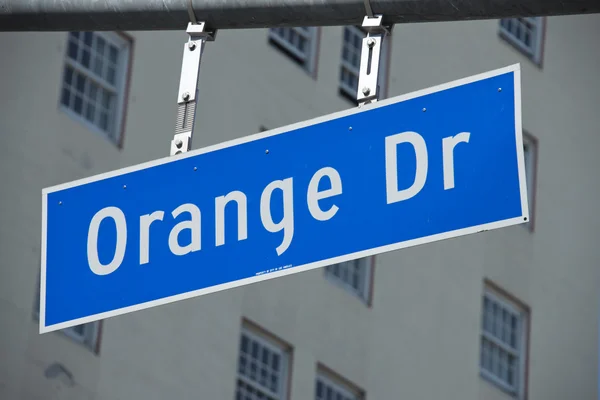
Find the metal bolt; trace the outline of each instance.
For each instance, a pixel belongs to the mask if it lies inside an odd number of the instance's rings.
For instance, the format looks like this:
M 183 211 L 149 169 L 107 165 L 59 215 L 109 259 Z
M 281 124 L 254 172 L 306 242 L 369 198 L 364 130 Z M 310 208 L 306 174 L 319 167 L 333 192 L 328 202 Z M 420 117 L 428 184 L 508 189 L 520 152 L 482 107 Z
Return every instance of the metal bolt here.
M 367 41 L 367 45 L 370 47 L 373 47 L 374 46 L 376 42 L 374 38 L 369 38 Z
M 62 201 L 59 201 L 58 204 L 61 205 L 63 204 Z
M 182 96 L 183 100 L 187 101 L 188 99 L 189 101 L 190 96 L 189 92 L 184 92 Z
M 183 144 L 182 140 L 181 139 L 177 139 L 175 142 L 175 144 L 177 148 L 181 148 Z
M 502 88 L 498 88 L 498 92 L 501 92 L 502 90 Z
M 125 185 L 123 185 L 123 189 L 126 189 L 128 187 Z
M 349 131 L 352 131 L 353 128 L 350 126 L 349 129 Z
M 192 51 L 196 48 L 196 43 L 194 41 L 190 41 L 188 44 L 189 49 Z
M 197 167 L 194 167 L 194 171 L 197 171 Z
M 362 92 L 364 95 L 368 95 L 370 92 L 370 88 L 366 87 L 365 86 L 362 90 Z
M 422 110 L 423 112 L 427 112 L 425 111 L 428 109 L 424 108 Z
M 267 154 L 269 154 L 269 150 L 268 149 L 264 152 Z

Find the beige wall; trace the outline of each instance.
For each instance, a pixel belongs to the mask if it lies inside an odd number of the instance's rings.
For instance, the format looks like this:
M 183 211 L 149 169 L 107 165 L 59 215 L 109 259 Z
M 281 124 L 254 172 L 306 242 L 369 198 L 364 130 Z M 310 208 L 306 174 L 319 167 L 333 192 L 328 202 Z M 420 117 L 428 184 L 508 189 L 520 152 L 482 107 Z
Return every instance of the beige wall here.
M 323 363 L 367 391 L 367 399 L 508 399 L 507 395 L 479 377 L 479 335 L 483 279 L 488 278 L 531 307 L 529 399 L 597 399 L 598 251 L 596 244 L 600 222 L 595 210 L 600 162 L 594 157 L 599 147 L 600 57 L 595 40 L 600 37 L 600 19 L 596 16 L 548 18 L 543 69 L 532 64 L 497 36 L 497 21 L 399 25 L 394 30 L 389 92 L 392 96 L 514 63 L 522 62 L 524 128 L 539 140 L 534 232 L 519 226 L 384 254 L 376 258 L 373 304 L 371 308 L 324 278 L 320 269 L 105 320 L 99 357 L 59 332 L 39 336 L 33 314 L 39 260 L 40 202 L 41 188 L 167 155 L 174 124 L 182 48 L 186 39 L 183 32 L 136 32 L 124 149 L 119 149 L 58 110 L 59 89 L 65 43 L 64 33 L 0 34 L 0 178 L 0 366 L 0 399 L 233 399 L 241 317 L 246 317 L 294 346 L 290 400 L 313 398 L 316 362 Z M 322 28 L 316 80 L 267 43 L 265 30 L 219 32 L 216 42 L 208 44 L 201 70 L 199 112 L 194 147 L 201 147 L 257 132 L 261 124 L 273 128 L 350 107 L 349 103 L 336 95 L 342 30 L 335 27 Z M 60 361 L 74 373 L 77 385 L 72 388 L 44 378 L 43 369 L 53 361 Z

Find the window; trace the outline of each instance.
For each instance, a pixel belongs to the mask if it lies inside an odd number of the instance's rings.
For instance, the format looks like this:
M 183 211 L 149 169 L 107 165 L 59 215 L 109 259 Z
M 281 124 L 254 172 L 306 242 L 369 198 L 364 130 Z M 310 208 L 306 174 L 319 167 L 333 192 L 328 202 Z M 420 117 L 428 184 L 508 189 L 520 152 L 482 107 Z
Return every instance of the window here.
M 362 29 L 354 26 L 344 27 L 339 80 L 339 90 L 342 95 L 354 103 L 356 103 L 360 66 L 362 47 L 362 41 L 366 34 Z M 389 47 L 390 35 L 383 40 L 381 51 L 378 80 L 379 90 L 379 97 L 382 98 L 386 96 L 387 82 L 387 63 L 389 52 Z
M 488 379 L 502 389 L 518 397 L 522 396 L 524 386 L 526 350 L 527 314 L 519 305 L 486 287 L 483 299 L 482 322 L 482 329 L 480 347 L 480 369 L 482 376 Z
M 372 257 L 368 257 L 331 265 L 325 267 L 325 275 L 340 284 L 345 288 L 366 302 L 370 301 L 370 294 L 372 275 Z
M 81 343 L 85 345 L 92 350 L 96 351 L 99 329 L 99 321 L 89 323 L 80 325 L 64 329 L 63 332 L 68 336 L 76 341 Z
M 364 395 L 362 391 L 352 384 L 344 379 L 322 367 L 320 367 L 317 373 L 316 384 L 315 400 L 360 400 L 364 399 Z
M 526 178 L 528 202 L 530 218 L 526 224 L 531 230 L 533 228 L 535 197 L 535 193 L 537 166 L 537 140 L 530 135 L 524 132 L 523 137 L 524 158 Z
M 99 337 L 101 321 L 96 321 L 89 323 L 75 326 L 63 329 L 61 332 L 75 341 L 84 345 L 97 354 L 99 351 Z M 38 274 L 38 284 L 36 288 L 34 319 L 39 320 L 40 293 L 39 291 L 40 283 Z
M 109 32 L 71 32 L 68 36 L 67 49 L 63 74 L 60 102 L 61 108 L 71 116 L 105 135 L 116 144 L 120 144 L 121 136 L 121 122 L 123 117 L 124 101 L 130 50 L 130 42 L 117 34 Z
M 236 400 L 281 400 L 286 398 L 289 364 L 289 352 L 283 344 L 274 339 L 270 339 L 265 335 L 260 334 L 244 326 L 242 330 L 238 366 Z
M 269 29 L 269 41 L 283 51 L 310 73 L 314 75 L 316 68 L 317 40 L 318 27 L 280 27 Z
M 544 21 L 543 17 L 521 17 L 517 18 L 500 19 L 500 35 L 506 40 L 525 54 L 537 64 L 541 64 Z

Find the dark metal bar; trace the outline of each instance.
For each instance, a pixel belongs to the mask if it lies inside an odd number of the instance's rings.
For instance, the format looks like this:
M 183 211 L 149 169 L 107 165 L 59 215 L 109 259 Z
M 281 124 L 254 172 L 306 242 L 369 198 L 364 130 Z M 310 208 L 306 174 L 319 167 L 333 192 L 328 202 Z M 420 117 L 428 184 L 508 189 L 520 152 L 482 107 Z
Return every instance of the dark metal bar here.
M 57 31 L 80 30 L 184 30 L 189 21 L 188 0 L 0 0 L 0 31 Z M 285 26 L 307 26 L 360 25 L 366 13 L 364 0 L 191 0 L 194 12 L 199 21 L 205 21 L 210 29 L 234 29 Z M 577 14 L 600 13 L 600 0 L 369 0 L 374 13 L 383 15 L 385 24 L 486 19 L 521 16 L 547 16 Z

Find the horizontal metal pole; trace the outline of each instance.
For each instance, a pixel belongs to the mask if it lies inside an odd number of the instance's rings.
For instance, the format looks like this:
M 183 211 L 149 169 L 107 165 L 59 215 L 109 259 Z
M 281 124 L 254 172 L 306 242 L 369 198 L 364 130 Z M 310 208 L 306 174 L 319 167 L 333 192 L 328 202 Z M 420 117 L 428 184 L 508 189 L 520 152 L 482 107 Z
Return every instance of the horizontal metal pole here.
M 58 31 L 81 30 L 184 30 L 190 20 L 188 9 L 188 0 L 0 0 L 0 31 Z M 205 21 L 210 29 L 234 29 L 285 26 L 309 26 L 360 25 L 366 13 L 364 0 L 191 0 L 192 8 L 198 21 Z M 369 0 L 374 13 L 383 15 L 385 24 L 422 22 L 471 20 L 521 16 L 547 16 L 577 14 L 600 13 L 600 0 Z

